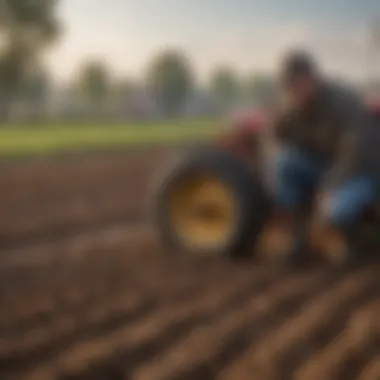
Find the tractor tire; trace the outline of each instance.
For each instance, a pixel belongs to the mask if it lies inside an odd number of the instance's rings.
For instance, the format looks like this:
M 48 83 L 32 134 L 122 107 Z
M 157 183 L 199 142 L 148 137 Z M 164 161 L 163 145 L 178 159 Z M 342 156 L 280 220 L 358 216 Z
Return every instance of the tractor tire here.
M 257 175 L 236 157 L 220 149 L 207 147 L 190 153 L 174 161 L 160 181 L 155 193 L 154 217 L 162 241 L 167 249 L 186 252 L 198 255 L 209 255 L 236 258 L 241 258 L 251 256 L 256 242 L 269 216 L 269 202 L 265 191 Z M 208 191 L 208 200 L 205 199 Z

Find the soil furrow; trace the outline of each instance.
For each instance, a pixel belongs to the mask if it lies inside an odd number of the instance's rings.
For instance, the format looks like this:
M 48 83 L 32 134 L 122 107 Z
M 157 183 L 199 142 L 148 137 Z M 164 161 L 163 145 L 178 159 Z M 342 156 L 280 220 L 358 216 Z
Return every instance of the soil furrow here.
M 203 294 L 198 293 L 189 298 L 185 298 L 179 302 L 175 300 L 167 305 L 173 305 L 167 309 L 164 308 L 161 318 L 155 311 L 154 307 L 144 311 L 145 319 L 143 314 L 139 315 L 139 322 L 130 326 L 126 327 L 127 333 L 119 334 L 118 330 L 125 324 L 123 319 L 111 329 L 102 329 L 101 326 L 95 325 L 80 326 L 76 334 L 71 334 L 64 339 L 62 338 L 53 342 L 49 346 L 49 350 L 44 349 L 45 355 L 38 354 L 38 361 L 42 362 L 57 355 L 68 346 L 70 358 L 74 345 L 87 346 L 90 339 L 95 340 L 98 335 L 100 339 L 99 345 L 103 345 L 107 339 L 102 336 L 111 335 L 111 342 L 116 336 L 118 340 L 122 336 L 130 336 L 134 329 L 139 330 L 138 326 L 142 323 L 148 326 L 161 320 L 164 327 L 171 321 L 171 314 L 174 318 L 177 312 L 185 317 L 194 310 L 198 311 L 197 305 L 200 305 L 207 310 L 213 310 L 211 301 L 217 304 L 224 301 L 224 297 L 231 297 L 230 301 L 234 303 L 239 291 L 247 292 L 246 288 L 250 289 L 249 283 L 263 286 L 272 284 L 272 275 L 260 278 L 253 278 L 246 277 L 234 279 L 233 286 L 227 283 L 215 284 Z M 36 364 L 37 357 L 34 361 L 27 363 L 28 367 Z M 155 331 L 161 334 L 162 327 Z M 20 365 L 12 367 L 14 369 L 20 369 Z M 176 320 L 181 321 L 181 319 L 178 315 Z M 107 317 L 103 322 L 107 324 Z M 112 335 L 113 329 L 117 331 Z M 30 355 L 24 355 L 30 358 Z M 35 356 L 37 351 L 34 351 Z
M 282 325 L 276 329 L 272 329 L 259 345 L 253 347 L 249 350 L 231 366 L 230 370 L 224 375 L 223 379 L 232 379 L 236 376 L 243 378 L 247 377 L 249 373 L 260 373 L 263 379 L 282 376 L 288 376 L 292 369 L 292 365 L 298 362 L 298 352 L 302 355 L 308 354 L 313 348 L 313 341 L 308 341 L 314 336 L 310 336 L 310 331 L 319 339 L 318 332 L 323 330 L 321 327 L 325 326 L 328 316 L 332 319 L 336 316 L 330 310 L 332 306 L 338 306 L 335 311 L 339 312 L 339 304 L 345 300 L 348 304 L 354 296 L 361 297 L 363 291 L 365 291 L 374 281 L 373 277 L 369 279 L 370 270 L 362 270 L 362 271 L 355 276 L 348 274 L 341 278 L 337 275 L 337 284 L 333 287 L 329 287 L 325 288 L 325 292 L 320 292 L 317 297 L 308 299 L 297 312 L 295 316 L 288 321 L 284 320 Z M 318 331 L 315 324 L 319 322 L 321 326 Z M 320 318 L 326 313 L 326 320 Z M 358 281 L 358 275 L 363 282 Z M 302 345 L 299 351 L 297 345 Z M 285 367 L 289 365 L 288 369 Z
M 378 280 L 379 264 L 338 271 L 324 268 L 276 269 L 269 265 L 243 262 L 238 265 L 220 258 L 200 258 L 164 252 L 152 227 L 145 222 L 149 185 L 160 167 L 176 150 L 164 148 L 151 151 L 120 152 L 54 160 L 33 160 L 2 166 L 0 210 L 0 380 L 302 380 L 380 380 L 380 291 Z
M 347 313 L 348 320 L 339 327 L 340 334 L 337 336 L 332 336 L 329 344 L 315 352 L 308 360 L 304 360 L 304 364 L 293 377 L 297 380 L 305 379 L 316 380 L 321 378 L 321 376 L 327 380 L 341 379 L 349 378 L 356 379 L 357 372 L 365 366 L 365 363 L 361 364 L 352 360 L 355 353 L 363 352 L 368 359 L 368 348 L 376 343 L 380 337 L 380 329 L 376 328 L 378 316 L 374 312 L 380 311 L 379 306 L 379 300 L 373 300 L 364 304 L 364 306 L 357 305 L 356 309 L 352 306 L 351 313 Z M 346 366 L 347 371 L 342 378 L 342 365 Z
M 249 302 L 222 319 L 216 324 L 202 326 L 194 332 L 178 346 L 174 347 L 171 351 L 157 358 L 154 362 L 136 370 L 132 379 L 156 380 L 187 379 L 213 379 L 219 370 L 218 365 L 225 365 L 237 355 L 244 351 L 253 340 L 258 339 L 265 327 L 276 323 L 283 314 L 296 309 L 303 300 L 315 291 L 322 277 L 320 272 L 312 274 L 301 275 L 285 282 L 281 286 L 262 293 L 256 297 L 252 297 Z

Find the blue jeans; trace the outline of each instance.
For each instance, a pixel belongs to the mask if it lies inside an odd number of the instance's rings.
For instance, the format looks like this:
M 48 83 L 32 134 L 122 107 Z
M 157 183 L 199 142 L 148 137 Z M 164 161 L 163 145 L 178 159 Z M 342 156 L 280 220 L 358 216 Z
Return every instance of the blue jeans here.
M 275 172 L 275 200 L 283 207 L 293 211 L 302 204 L 308 200 L 313 191 L 319 183 L 321 179 L 328 169 L 324 164 L 311 157 L 307 153 L 294 149 L 287 149 L 279 154 L 276 161 Z M 354 224 L 361 215 L 365 208 L 375 202 L 376 198 L 376 190 L 375 181 L 371 178 L 363 176 L 351 178 L 336 189 L 330 195 L 332 202 L 327 214 L 327 222 L 338 228 L 347 228 Z

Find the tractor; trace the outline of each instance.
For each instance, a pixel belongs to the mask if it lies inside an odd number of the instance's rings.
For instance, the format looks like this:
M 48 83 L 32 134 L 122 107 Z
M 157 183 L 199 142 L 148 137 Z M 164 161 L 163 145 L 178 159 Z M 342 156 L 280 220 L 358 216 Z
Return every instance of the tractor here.
M 182 154 L 167 167 L 156 188 L 154 213 L 156 225 L 166 249 L 191 253 L 198 255 L 211 255 L 230 258 L 269 257 L 289 240 L 288 225 L 272 202 L 269 189 L 271 156 L 275 153 L 275 147 L 263 146 L 261 136 L 265 132 L 266 124 L 269 113 L 265 110 L 254 110 L 231 120 L 228 126 L 212 141 Z M 318 252 L 318 257 L 333 261 L 340 261 L 336 256 L 342 241 L 340 236 L 311 217 L 310 224 L 310 240 L 313 253 Z M 380 214 L 375 206 L 363 218 L 363 228 L 366 232 L 366 239 L 373 244 L 373 234 L 378 236 L 377 229 Z M 371 102 L 368 107 L 370 113 L 380 124 L 380 102 Z

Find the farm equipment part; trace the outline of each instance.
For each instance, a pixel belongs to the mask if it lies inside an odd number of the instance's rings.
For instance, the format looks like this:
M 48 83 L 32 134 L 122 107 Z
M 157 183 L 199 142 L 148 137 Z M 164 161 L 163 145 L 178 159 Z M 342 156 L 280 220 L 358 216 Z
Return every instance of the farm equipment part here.
M 227 130 L 223 132 L 208 146 L 198 148 L 184 154 L 169 167 L 159 184 L 155 200 L 155 218 L 160 235 L 167 249 L 218 256 L 225 256 L 235 258 L 250 257 L 277 251 L 279 247 L 286 245 L 291 238 L 288 221 L 282 217 L 271 200 L 266 184 L 270 170 L 266 165 L 268 158 L 272 153 L 272 147 L 262 146 L 261 134 L 265 132 L 267 112 L 254 111 L 234 119 Z M 342 260 L 338 255 L 343 239 L 339 234 L 316 221 L 311 212 L 308 230 L 311 247 L 311 252 L 318 252 L 330 260 Z M 366 244 L 373 244 L 379 222 L 377 208 L 373 207 L 364 218 L 358 231 L 366 234 Z M 373 117 L 380 121 L 380 108 L 378 103 L 371 103 L 368 108 Z

